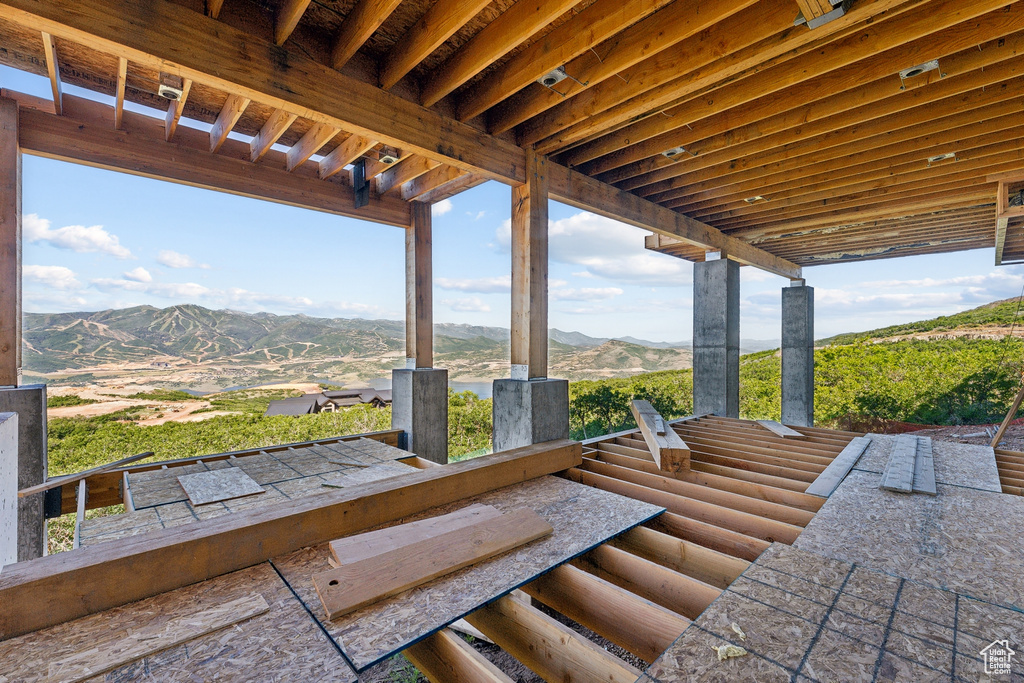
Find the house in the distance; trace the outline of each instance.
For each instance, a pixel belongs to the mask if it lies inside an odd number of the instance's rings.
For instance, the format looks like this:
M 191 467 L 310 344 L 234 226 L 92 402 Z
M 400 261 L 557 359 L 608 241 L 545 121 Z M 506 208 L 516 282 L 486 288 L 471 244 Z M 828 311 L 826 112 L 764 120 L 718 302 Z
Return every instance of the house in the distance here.
M 331 390 L 316 394 L 307 394 L 297 397 L 271 401 L 265 414 L 266 416 L 283 415 L 297 416 L 322 412 L 333 412 L 339 408 L 349 407 L 362 404 L 366 404 L 380 408 L 391 404 L 392 396 L 391 390 L 377 390 L 370 388 L 357 389 Z

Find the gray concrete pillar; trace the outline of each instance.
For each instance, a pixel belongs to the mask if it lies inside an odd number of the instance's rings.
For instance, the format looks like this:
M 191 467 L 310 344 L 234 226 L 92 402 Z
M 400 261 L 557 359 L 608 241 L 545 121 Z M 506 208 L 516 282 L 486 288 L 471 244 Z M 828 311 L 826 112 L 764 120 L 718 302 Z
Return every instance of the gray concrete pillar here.
M 46 385 L 27 385 L 15 388 L 0 388 L 0 412 L 12 412 L 18 414 L 18 449 L 17 488 L 21 489 L 42 483 L 47 477 L 47 444 Z M 38 494 L 18 500 L 18 562 L 44 556 L 45 540 L 44 494 Z
M 448 369 L 426 368 L 392 370 L 392 428 L 403 430 L 405 441 L 403 448 L 421 457 L 439 464 L 448 464 Z
M 17 501 L 18 480 L 17 475 L 18 466 L 17 431 L 17 413 L 0 413 L 0 568 L 17 561 L 18 514 Z
M 547 441 L 569 438 L 568 381 L 563 379 L 544 379 L 528 380 L 508 379 L 495 380 L 493 384 L 492 409 L 493 423 L 493 451 L 501 451 Z
M 814 290 L 799 280 L 796 285 L 782 289 L 782 359 L 781 382 L 781 418 L 783 423 L 796 426 L 813 426 L 814 418 Z
M 718 260 L 696 263 L 694 267 L 693 326 L 693 414 L 712 414 L 729 417 L 739 417 L 739 300 L 740 288 L 739 263 L 723 258 Z

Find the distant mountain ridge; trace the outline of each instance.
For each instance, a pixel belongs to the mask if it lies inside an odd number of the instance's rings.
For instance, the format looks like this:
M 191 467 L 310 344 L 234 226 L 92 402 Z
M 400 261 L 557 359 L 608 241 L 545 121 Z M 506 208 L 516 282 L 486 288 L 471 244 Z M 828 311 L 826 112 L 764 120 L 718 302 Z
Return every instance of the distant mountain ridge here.
M 283 315 L 208 309 L 187 303 L 162 309 L 150 306 L 77 313 L 26 314 L 24 322 L 24 369 L 33 373 L 73 373 L 113 364 L 165 367 L 193 364 L 216 366 L 223 373 L 233 368 L 262 367 L 261 381 L 270 371 L 306 377 L 334 376 L 352 371 L 362 376 L 380 376 L 402 362 L 405 344 L 403 321 L 350 318 L 316 318 L 301 314 Z M 551 370 L 570 372 L 578 377 L 602 376 L 654 369 L 689 367 L 689 344 L 674 345 L 633 340 L 612 340 L 553 329 L 551 333 Z M 435 350 L 439 362 L 461 374 L 488 374 L 487 366 L 507 361 L 510 334 L 507 328 L 442 323 L 435 325 Z

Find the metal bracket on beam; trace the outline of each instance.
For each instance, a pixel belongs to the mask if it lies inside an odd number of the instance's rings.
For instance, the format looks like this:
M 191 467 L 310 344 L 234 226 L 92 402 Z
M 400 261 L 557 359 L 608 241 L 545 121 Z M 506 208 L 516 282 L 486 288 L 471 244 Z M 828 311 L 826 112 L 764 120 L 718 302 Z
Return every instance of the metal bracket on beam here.
M 43 503 L 44 513 L 44 519 L 53 519 L 61 516 L 62 512 L 62 486 L 58 486 L 44 491 L 44 499 Z
M 830 0 L 834 8 L 833 10 L 818 17 L 807 20 L 801 12 L 794 21 L 794 26 L 806 24 L 809 29 L 814 29 L 844 16 L 852 4 L 852 0 Z
M 354 203 L 356 208 L 360 208 L 369 204 L 370 184 L 365 174 L 365 159 L 359 158 L 353 165 L 352 179 L 354 190 Z

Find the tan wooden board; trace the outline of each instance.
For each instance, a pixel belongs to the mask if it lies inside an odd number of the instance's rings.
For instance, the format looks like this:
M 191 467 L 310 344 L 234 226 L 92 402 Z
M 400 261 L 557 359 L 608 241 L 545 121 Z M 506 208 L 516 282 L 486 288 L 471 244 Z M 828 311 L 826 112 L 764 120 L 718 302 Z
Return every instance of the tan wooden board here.
M 48 670 L 50 680 L 56 683 L 76 683 L 113 670 L 150 655 L 227 627 L 238 622 L 269 611 L 269 607 L 262 595 L 252 594 L 227 602 L 211 606 L 199 611 L 171 619 L 163 623 L 133 629 L 124 639 L 101 648 L 91 648 L 50 662 Z
M 253 595 L 264 599 L 270 610 L 219 631 L 195 637 L 161 652 L 148 654 L 109 672 L 104 680 L 218 681 L 224 683 L 249 683 L 260 680 L 356 681 L 354 673 L 271 565 L 263 564 L 4 641 L 0 641 L 0 670 L 11 682 L 28 683 L 50 681 L 49 664 L 90 650 L 105 651 L 118 648 L 133 633 L 165 628 L 170 622 Z
M 509 551 L 551 534 L 554 529 L 532 509 L 524 508 L 494 517 L 470 523 L 434 537 L 415 542 L 315 575 L 313 580 L 328 619 L 333 620 L 351 612 L 463 568 Z
M 266 491 L 242 470 L 234 467 L 229 467 L 210 471 L 181 475 L 176 478 L 186 493 L 192 505 L 203 505 L 262 493 Z
M 549 521 L 554 529 L 554 534 L 517 550 L 471 566 L 344 616 L 334 621 L 321 620 L 325 628 L 360 672 L 451 623 L 485 603 L 526 583 L 547 570 L 587 551 L 616 535 L 660 513 L 662 508 L 554 477 L 546 476 L 432 509 L 399 522 L 415 521 L 451 512 L 473 504 L 490 505 L 504 512 L 522 508 L 532 509 Z M 273 559 L 274 564 L 303 601 L 319 619 L 323 613 L 311 576 L 328 568 L 330 553 L 327 543 Z
M 690 450 L 688 446 L 648 401 L 637 399 L 630 402 L 631 412 L 655 461 L 661 470 L 669 472 L 684 472 L 690 470 Z
M 757 420 L 758 424 L 780 437 L 787 438 L 801 439 L 806 438 L 804 434 L 778 422 L 767 420 Z
M 334 566 L 349 564 L 404 546 L 416 541 L 435 537 L 465 525 L 497 517 L 502 513 L 492 506 L 474 504 L 447 514 L 389 527 L 332 541 L 330 545 L 331 559 Z

